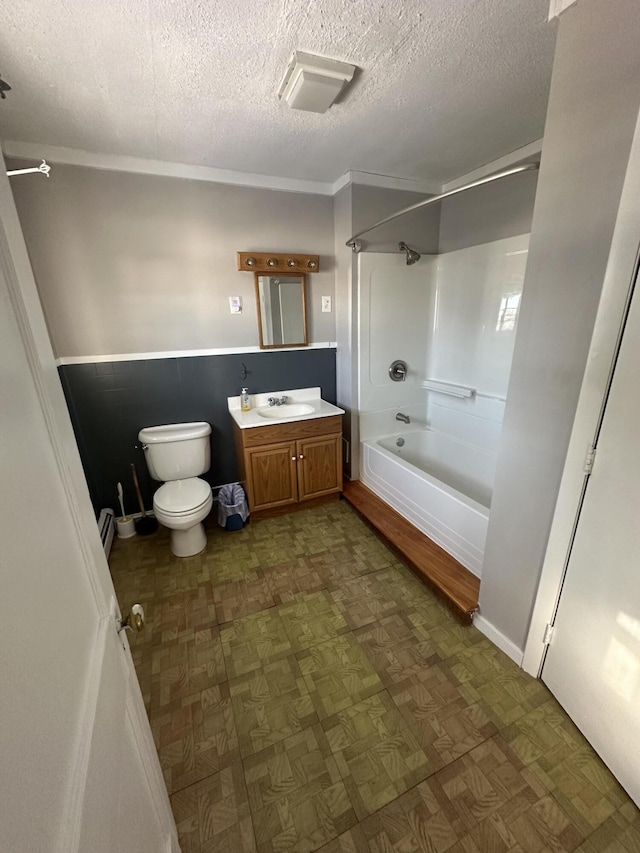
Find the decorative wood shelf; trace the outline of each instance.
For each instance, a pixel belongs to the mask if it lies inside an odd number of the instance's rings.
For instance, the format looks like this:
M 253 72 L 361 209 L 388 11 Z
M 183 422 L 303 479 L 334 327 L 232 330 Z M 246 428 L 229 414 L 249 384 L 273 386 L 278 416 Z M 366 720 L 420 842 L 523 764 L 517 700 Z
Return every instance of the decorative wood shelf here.
M 480 581 L 449 554 L 422 533 L 363 484 L 358 481 L 346 481 L 343 488 L 344 498 L 406 559 L 417 576 L 426 583 L 463 623 L 470 625 L 473 613 L 478 607 Z
M 304 273 L 315 273 L 319 271 L 319 255 L 291 253 L 279 253 L 273 252 L 269 253 L 257 252 L 237 252 L 237 270 L 264 273 L 293 273 L 297 272 Z

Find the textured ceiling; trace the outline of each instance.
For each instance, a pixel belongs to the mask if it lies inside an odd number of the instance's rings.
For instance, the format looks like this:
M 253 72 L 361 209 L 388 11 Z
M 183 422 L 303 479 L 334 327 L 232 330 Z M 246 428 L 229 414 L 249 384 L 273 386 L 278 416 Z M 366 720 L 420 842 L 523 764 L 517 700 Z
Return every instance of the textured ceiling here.
M 331 181 L 350 170 L 445 182 L 542 136 L 555 39 L 555 25 L 547 22 L 548 0 L 212 0 L 16 0 L 4 5 L 0 38 L 0 72 L 14 89 L 0 105 L 0 136 L 8 139 L 279 176 Z M 313 52 L 355 63 L 361 70 L 341 102 L 324 115 L 292 111 L 275 96 L 292 49 Z

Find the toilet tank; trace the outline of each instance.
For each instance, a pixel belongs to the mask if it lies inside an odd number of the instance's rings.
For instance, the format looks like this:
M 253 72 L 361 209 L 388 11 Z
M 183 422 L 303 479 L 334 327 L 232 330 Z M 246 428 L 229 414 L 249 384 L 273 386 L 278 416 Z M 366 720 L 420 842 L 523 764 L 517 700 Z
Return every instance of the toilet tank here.
M 203 421 L 142 428 L 137 436 L 144 448 L 147 467 L 152 478 L 161 482 L 197 477 L 210 469 L 210 442 L 211 426 Z

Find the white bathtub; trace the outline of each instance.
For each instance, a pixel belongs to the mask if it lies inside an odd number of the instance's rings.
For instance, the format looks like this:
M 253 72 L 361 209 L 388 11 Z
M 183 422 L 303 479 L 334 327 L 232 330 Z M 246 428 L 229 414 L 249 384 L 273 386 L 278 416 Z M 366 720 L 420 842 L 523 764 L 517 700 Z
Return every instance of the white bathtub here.
M 364 483 L 408 520 L 477 576 L 481 575 L 496 459 L 495 455 L 437 431 L 426 429 L 362 442 L 361 478 Z M 397 446 L 398 439 L 404 439 L 404 446 Z

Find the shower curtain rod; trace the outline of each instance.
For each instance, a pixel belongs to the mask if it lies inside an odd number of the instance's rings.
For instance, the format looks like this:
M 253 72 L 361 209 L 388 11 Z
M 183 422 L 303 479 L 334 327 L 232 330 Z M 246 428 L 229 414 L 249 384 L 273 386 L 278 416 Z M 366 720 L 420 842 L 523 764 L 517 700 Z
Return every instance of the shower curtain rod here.
M 48 177 L 50 172 L 51 168 L 43 158 L 41 165 L 37 167 L 28 168 L 16 170 L 7 170 L 7 176 L 13 176 L 34 173 L 41 173 Z
M 358 252 L 363 248 L 358 238 L 376 228 L 410 212 L 435 203 L 473 188 L 522 172 L 539 169 L 539 161 L 513 167 L 497 172 L 462 186 L 425 199 L 402 209 L 382 219 L 352 236 L 345 245 L 351 247 L 354 252 Z

